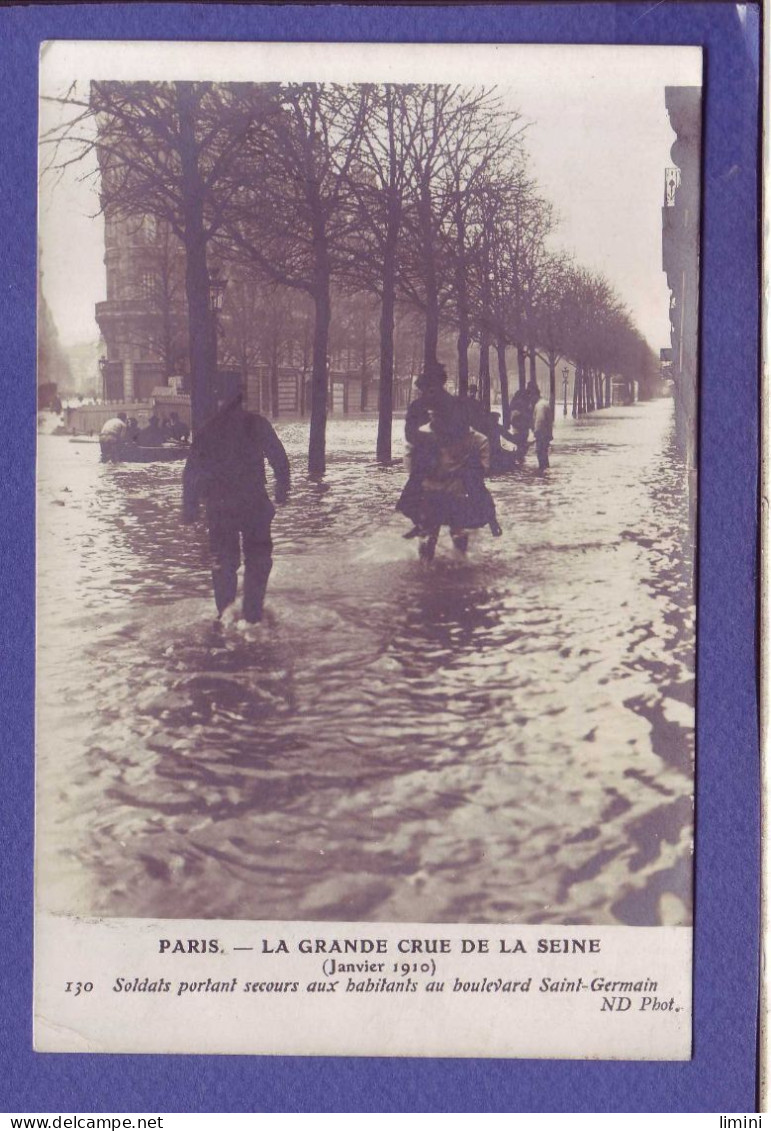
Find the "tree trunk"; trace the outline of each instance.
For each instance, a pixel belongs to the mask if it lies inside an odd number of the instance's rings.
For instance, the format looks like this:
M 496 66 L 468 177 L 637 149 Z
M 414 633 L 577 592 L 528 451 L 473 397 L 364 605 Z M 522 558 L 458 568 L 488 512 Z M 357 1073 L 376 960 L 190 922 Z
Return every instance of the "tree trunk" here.
M 205 241 L 186 237 L 186 289 L 189 320 L 189 343 L 191 410 L 193 430 L 198 430 L 216 411 L 216 395 L 214 385 L 216 371 L 212 317 L 209 307 L 209 279 L 206 258 Z
M 457 341 L 458 365 L 458 385 L 457 392 L 459 396 L 468 396 L 469 376 L 468 351 L 470 339 L 468 325 L 468 317 L 467 312 L 462 315 L 459 308 L 459 329 Z
M 249 361 L 246 342 L 244 338 L 241 346 L 240 357 L 240 368 L 242 376 L 242 387 L 245 399 L 247 398 L 249 389 L 248 375 L 249 369 Z M 256 407 L 259 412 L 259 403 Z
M 419 205 L 420 210 L 425 298 L 424 368 L 428 370 L 435 367 L 438 360 L 437 354 L 439 330 L 439 312 L 438 289 L 433 241 L 432 204 L 429 186 L 423 185 Z
M 458 355 L 458 395 L 464 397 L 468 395 L 469 374 L 468 353 L 470 337 L 469 330 L 469 315 L 468 292 L 466 278 L 465 245 L 465 223 L 462 208 L 458 207 L 456 211 L 457 255 L 456 276 L 455 280 L 458 321 L 457 351 Z
M 425 369 L 433 369 L 438 362 L 439 313 L 436 291 L 434 290 L 427 298 L 423 358 Z
M 368 313 L 365 302 L 363 303 L 361 314 L 361 339 L 360 343 L 361 347 L 361 366 L 360 370 L 361 378 L 361 383 L 359 407 L 359 411 L 363 411 L 367 408 L 369 375 L 368 368 L 368 351 L 367 318 Z
M 550 352 L 548 361 L 549 369 L 549 401 L 553 419 L 555 414 L 556 398 L 556 358 L 554 354 Z
M 501 401 L 501 413 L 502 425 L 506 430 L 509 426 L 509 394 L 508 375 L 506 365 L 506 344 L 503 335 L 499 334 L 496 345 L 498 361 L 498 372 Z
M 278 363 L 279 352 L 278 337 L 274 335 L 271 353 L 271 360 L 269 378 L 271 409 L 272 418 L 275 419 L 279 416 L 279 399 L 278 388 L 279 384 Z
M 321 478 L 326 470 L 325 447 L 328 397 L 328 373 L 327 358 L 331 317 L 330 276 L 326 241 L 320 238 L 316 241 L 315 256 L 314 305 L 315 315 L 311 385 L 311 413 L 308 463 L 309 477 Z
M 195 130 L 198 101 L 193 82 L 178 82 L 176 86 L 179 121 L 186 270 L 185 275 L 188 317 L 191 406 L 192 425 L 194 433 L 217 411 L 214 381 L 216 375 L 216 342 L 209 296 L 209 280 L 204 223 L 204 189 L 199 167 Z
M 310 355 L 310 346 L 311 336 L 309 331 L 310 319 L 306 310 L 303 322 L 302 368 L 301 399 L 301 405 L 300 409 L 302 417 L 306 417 L 308 410 L 307 398 L 308 382 L 308 371 Z
M 394 367 L 394 343 L 396 272 L 396 239 L 387 242 L 384 255 L 382 297 L 380 324 L 380 379 L 378 413 L 378 427 L 376 449 L 376 460 L 382 464 L 390 464 L 392 459 L 393 395 Z
M 537 384 L 536 350 L 532 345 L 529 350 L 529 361 L 530 381 Z
M 580 363 L 576 363 L 574 369 L 573 398 L 572 416 L 575 418 L 580 414 L 580 399 L 581 377 L 581 370 Z
M 479 374 L 479 399 L 486 411 L 490 412 L 490 350 L 491 346 L 490 333 L 487 324 L 487 318 L 483 315 L 482 327 L 480 335 Z
M 164 377 L 167 379 L 174 374 L 174 363 L 175 365 L 172 302 L 169 292 L 167 275 L 164 275 L 162 282 L 161 302 L 162 306 L 161 312 L 162 328 L 162 356 Z
M 517 350 L 518 378 L 518 386 L 520 390 L 525 391 L 527 382 L 526 373 L 526 358 L 524 346 L 518 345 Z

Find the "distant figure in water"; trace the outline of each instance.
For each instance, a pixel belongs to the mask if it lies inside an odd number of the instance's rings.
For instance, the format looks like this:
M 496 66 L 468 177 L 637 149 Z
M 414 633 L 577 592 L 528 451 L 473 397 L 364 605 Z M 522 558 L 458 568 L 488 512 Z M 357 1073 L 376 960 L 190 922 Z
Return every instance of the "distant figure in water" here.
M 102 462 L 114 462 L 120 459 L 122 447 L 127 437 L 127 418 L 125 413 L 119 413 L 117 417 L 109 418 L 102 427 L 99 438 Z
M 172 411 L 170 417 L 170 435 L 172 439 L 182 442 L 187 442 L 189 435 L 189 429 L 185 423 L 181 420 L 176 412 Z
M 509 432 L 502 424 L 498 413 L 485 410 L 479 395 L 478 385 L 469 384 L 468 399 L 461 398 L 461 402 L 465 407 L 470 427 L 487 438 L 490 448 L 489 472 L 493 475 L 513 469 L 517 463 L 517 454 L 502 448 L 501 442 L 502 438 L 518 447 L 518 438 Z M 504 407 L 504 415 L 508 417 L 508 406 Z
M 140 446 L 157 447 L 163 444 L 165 437 L 161 427 L 161 423 L 157 415 L 153 414 L 151 417 L 148 424 L 145 428 L 141 429 L 138 435 L 138 442 Z
M 491 427 L 490 415 L 479 397 L 478 385 L 470 384 L 468 390 L 468 399 L 462 400 L 467 414 L 469 427 L 490 439 Z
M 509 443 L 518 447 L 518 437 L 506 430 L 500 423 L 500 415 L 492 411 L 489 415 L 489 429 L 487 433 L 490 446 L 490 470 L 492 474 L 506 473 L 516 467 L 518 462 L 517 451 L 502 448 L 501 439 L 505 439 Z
M 531 378 L 526 387 L 526 394 L 531 406 L 531 412 L 540 397 L 540 388 L 535 378 Z
M 271 524 L 276 511 L 268 496 L 266 485 L 265 459 L 270 463 L 276 478 L 275 500 L 279 505 L 286 501 L 290 487 L 290 467 L 286 452 L 270 423 L 259 414 L 245 411 L 240 393 L 224 406 L 194 437 L 183 475 L 183 522 L 190 523 L 196 520 L 200 502 L 204 501 L 212 561 L 212 575 L 215 601 L 219 616 L 235 601 L 242 548 L 244 557 L 243 614 L 245 621 L 256 623 L 262 619 L 264 599 L 272 566 Z
M 552 407 L 549 402 L 542 398 L 539 391 L 538 398 L 535 402 L 533 410 L 533 429 L 539 470 L 543 471 L 549 468 L 549 447 L 553 437 L 553 424 L 554 420 Z
M 413 521 L 414 527 L 405 537 L 420 537 L 420 555 L 425 561 L 433 558 L 441 526 L 448 525 L 454 547 L 463 553 L 468 549 L 468 530 L 488 525 L 495 536 L 501 534 L 492 497 L 484 484 L 484 476 L 490 465 L 490 450 L 488 438 L 470 427 L 466 403 L 445 391 L 446 373 L 443 366 L 438 365 L 422 374 L 417 383 L 421 395 L 408 406 L 405 433 L 409 446 L 410 475 L 396 508 Z
M 510 429 L 516 449 L 517 460 L 520 464 L 524 463 L 528 445 L 528 438 L 532 421 L 532 402 L 526 390 L 518 389 L 511 400 L 509 408 Z

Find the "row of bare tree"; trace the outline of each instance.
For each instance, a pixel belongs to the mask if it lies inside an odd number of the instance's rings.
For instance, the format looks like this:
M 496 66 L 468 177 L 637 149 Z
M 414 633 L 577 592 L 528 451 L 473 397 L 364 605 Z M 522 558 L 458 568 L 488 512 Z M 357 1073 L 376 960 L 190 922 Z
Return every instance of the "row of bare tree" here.
M 395 318 L 400 303 L 419 313 L 423 328 L 423 366 L 435 365 L 441 328 L 452 327 L 457 337 L 458 392 L 467 394 L 471 343 L 478 347 L 480 392 L 489 407 L 491 351 L 495 350 L 502 402 L 508 403 L 507 347 L 516 349 L 520 387 L 539 353 L 549 365 L 553 400 L 557 361 L 568 356 L 577 364 L 578 409 L 603 405 L 603 374 L 635 375 L 650 360 L 643 342 L 608 283 L 546 248 L 554 213 L 528 173 L 521 119 L 492 91 L 459 86 L 93 82 L 86 98 L 72 90 L 62 97 L 63 121 L 46 136 L 54 169 L 97 156 L 101 179 L 101 203 L 106 215 L 158 217 L 183 247 L 193 423 L 196 428 L 212 413 L 218 343 L 209 301 L 211 270 L 226 263 L 238 273 L 244 303 L 269 286 L 304 295 L 312 307 L 309 474 L 324 473 L 332 306 L 335 296 L 369 295 L 379 308 L 379 413 L 377 459 L 391 461 Z

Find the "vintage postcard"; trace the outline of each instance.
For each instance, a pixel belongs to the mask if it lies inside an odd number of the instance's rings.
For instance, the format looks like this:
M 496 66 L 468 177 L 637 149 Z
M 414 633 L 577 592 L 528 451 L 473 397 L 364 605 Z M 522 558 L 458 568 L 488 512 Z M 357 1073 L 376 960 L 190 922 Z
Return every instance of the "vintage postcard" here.
M 702 60 L 699 47 L 325 45 L 49 41 L 40 58 L 38 576 L 35 1047 L 40 1051 L 168 1052 L 684 1060 L 691 1056 L 694 780 L 696 420 Z

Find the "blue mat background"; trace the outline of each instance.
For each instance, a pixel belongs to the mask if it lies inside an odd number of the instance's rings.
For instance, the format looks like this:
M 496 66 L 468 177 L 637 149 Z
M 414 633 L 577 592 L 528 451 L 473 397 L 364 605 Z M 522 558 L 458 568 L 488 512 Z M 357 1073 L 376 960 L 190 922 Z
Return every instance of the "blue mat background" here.
M 754 1111 L 757 998 L 759 853 L 759 780 L 756 649 L 759 274 L 758 103 L 759 8 L 724 3 L 574 3 L 451 7 L 270 6 L 167 4 L 87 4 L 0 8 L 0 58 L 4 78 L 0 103 L 0 352 L 3 386 L 0 445 L 2 517 L 3 788 L 2 917 L 2 1013 L 0 1107 L 5 1112 L 259 1111 L 744 1112 Z M 386 1059 L 89 1056 L 34 1054 L 31 1049 L 32 989 L 35 381 L 36 137 L 37 60 L 40 41 L 58 39 L 338 40 L 684 44 L 704 45 L 706 70 L 701 362 L 701 421 L 697 828 L 694 1060 L 690 1064 Z

